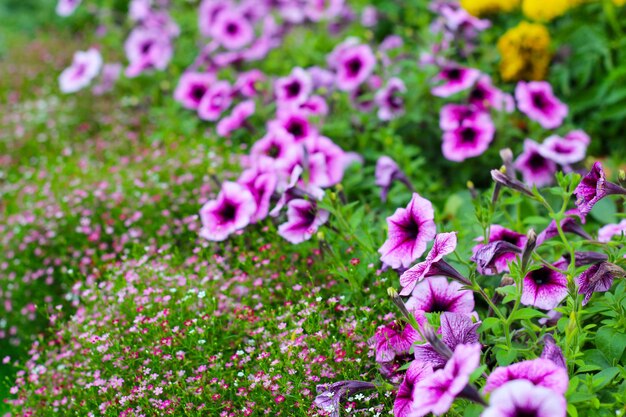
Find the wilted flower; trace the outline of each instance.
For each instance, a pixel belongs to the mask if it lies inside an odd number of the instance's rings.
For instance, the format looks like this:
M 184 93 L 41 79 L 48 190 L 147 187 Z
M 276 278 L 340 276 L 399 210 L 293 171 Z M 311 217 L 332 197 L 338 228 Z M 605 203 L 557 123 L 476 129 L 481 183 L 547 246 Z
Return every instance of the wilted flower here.
M 626 190 L 617 184 L 607 181 L 604 171 L 600 162 L 595 162 L 589 173 L 584 176 L 574 192 L 577 199 L 576 204 L 580 212 L 583 217 L 587 215 L 596 203 L 606 196 L 612 194 L 619 194 L 626 195 Z
M 569 379 L 567 370 L 548 359 L 543 359 L 539 359 L 527 360 L 504 367 L 497 367 L 488 377 L 484 388 L 485 392 L 490 392 L 495 390 L 510 381 L 517 380 L 526 380 L 537 386 L 541 386 L 549 389 L 558 394 L 564 394 L 568 389 Z
M 534 195 L 532 191 L 525 184 L 518 180 L 508 175 L 500 170 L 493 169 L 491 172 L 492 179 L 497 183 L 532 197 Z
M 480 243 L 472 248 L 473 255 L 472 259 L 478 264 L 478 272 L 484 275 L 498 274 L 508 271 L 508 263 L 516 259 L 517 254 L 520 254 L 527 240 L 525 235 L 506 228 L 498 224 L 490 225 L 489 232 L 489 240 L 488 244 L 494 244 L 487 249 L 483 249 L 480 255 L 478 255 L 479 250 L 486 247 L 486 244 Z M 484 237 L 478 237 L 476 241 L 482 242 Z M 506 244 L 500 244 L 494 243 L 499 241 L 506 242 Z
M 563 274 L 556 271 L 545 266 L 528 273 L 523 280 L 523 285 L 521 303 L 525 305 L 531 305 L 544 310 L 550 310 L 558 306 L 568 293 L 567 282 L 567 277 Z M 559 261 L 553 265 L 555 268 L 562 269 L 567 266 L 565 261 Z
M 378 113 L 379 120 L 387 121 L 404 114 L 404 101 L 402 95 L 407 91 L 404 82 L 399 78 L 394 77 L 389 79 L 386 86 L 378 92 L 375 97 L 375 101 L 379 108 Z
M 174 99 L 182 104 L 186 109 L 197 110 L 198 107 L 203 97 L 215 80 L 214 74 L 210 73 L 186 72 L 180 78 L 177 86 L 174 92 Z
M 575 255 L 575 266 L 578 267 L 589 265 L 606 261 L 608 260 L 608 256 L 606 254 L 597 252 L 585 251 L 580 252 L 576 250 Z M 569 253 L 566 253 L 562 256 L 569 262 L 567 263 L 571 262 L 571 257 Z
M 548 82 L 540 81 L 528 82 L 520 81 L 516 88 L 515 95 L 519 109 L 531 119 L 538 122 L 544 129 L 552 129 L 560 126 L 568 113 L 568 107 L 554 96 L 552 88 Z
M 70 67 L 66 68 L 59 77 L 60 90 L 65 93 L 73 93 L 87 86 L 98 74 L 102 66 L 102 58 L 100 52 L 93 47 L 86 51 L 78 51 L 74 54 L 73 61 Z
M 388 238 L 378 251 L 381 255 L 381 261 L 395 269 L 408 266 L 425 252 L 427 243 L 435 237 L 436 228 L 432 203 L 415 192 L 407 208 L 398 208 L 393 215 L 387 218 L 388 230 Z
M 296 244 L 309 240 L 312 236 L 318 230 L 320 226 L 326 223 L 329 217 L 329 212 L 325 210 L 317 208 L 315 203 L 302 199 L 295 199 L 287 202 L 287 222 L 280 225 L 277 233 L 291 243 Z
M 450 254 L 455 250 L 457 244 L 456 231 L 449 233 L 441 233 L 436 236 L 433 246 L 424 261 L 417 264 L 404 272 L 400 278 L 400 282 L 403 288 L 400 294 L 405 295 L 409 295 L 413 290 L 418 282 L 428 277 L 439 275 L 449 277 L 456 280 L 465 285 L 470 285 L 469 281 L 444 260 L 443 257 Z
M 557 167 L 554 161 L 543 156 L 541 152 L 541 146 L 536 142 L 527 138 L 524 142 L 524 152 L 515 160 L 515 166 L 522 174 L 523 179 L 525 183 L 539 187 L 547 185 L 553 182 Z
M 437 416 L 444 414 L 450 409 L 455 398 L 462 393 L 468 384 L 471 373 L 480 365 L 480 357 L 481 347 L 479 343 L 473 344 L 462 344 L 457 346 L 452 356 L 447 362 L 444 368 L 438 370 L 423 379 L 416 384 L 414 388 L 413 395 L 414 401 L 409 414 L 412 417 L 421 417 L 426 415 L 431 412 Z
M 432 94 L 439 97 L 448 97 L 459 92 L 470 88 L 480 76 L 480 71 L 472 68 L 466 68 L 452 65 L 443 68 L 435 78 L 435 81 L 441 84 L 431 89 Z
M 216 200 L 208 201 L 200 210 L 200 216 L 202 223 L 202 228 L 199 235 L 208 240 L 217 241 L 223 241 L 232 233 L 245 227 L 249 224 L 256 210 L 256 206 L 254 197 L 246 187 L 237 183 L 231 182 L 223 182 L 221 191 Z
M 603 262 L 593 265 L 576 278 L 576 283 L 579 288 L 578 293 L 585 295 L 582 305 L 586 305 L 589 301 L 594 292 L 606 292 L 611 288 L 614 278 L 622 278 L 626 275 L 626 271 L 614 264 L 607 262 Z
M 565 398 L 550 389 L 534 385 L 526 380 L 517 380 L 506 383 L 492 393 L 489 407 L 484 410 L 480 417 L 517 417 L 522 416 L 545 417 L 565 417 L 567 413 L 567 404 Z

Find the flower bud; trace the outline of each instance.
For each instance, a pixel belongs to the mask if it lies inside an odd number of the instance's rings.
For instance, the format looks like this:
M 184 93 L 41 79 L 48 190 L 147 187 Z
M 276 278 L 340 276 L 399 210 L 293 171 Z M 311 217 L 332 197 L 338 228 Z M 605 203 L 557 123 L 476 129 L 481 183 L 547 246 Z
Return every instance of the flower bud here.
M 522 261 L 521 268 L 522 266 L 522 271 L 526 271 L 529 262 L 533 252 L 536 246 L 537 239 L 537 235 L 535 231 L 531 228 L 527 234 L 527 240 L 522 253 Z

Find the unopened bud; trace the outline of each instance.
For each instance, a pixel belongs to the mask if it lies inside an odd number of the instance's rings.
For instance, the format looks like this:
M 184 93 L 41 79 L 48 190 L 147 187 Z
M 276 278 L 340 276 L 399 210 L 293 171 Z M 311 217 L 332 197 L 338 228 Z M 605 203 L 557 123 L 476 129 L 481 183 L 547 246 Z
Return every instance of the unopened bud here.
M 618 174 L 618 178 L 620 182 L 622 182 L 626 181 L 626 171 L 620 169 Z
M 511 286 L 509 285 L 514 285 L 515 283 L 514 279 L 510 276 L 508 275 L 504 275 L 501 280 L 500 285 L 500 287 Z
M 527 234 L 527 239 L 522 254 L 522 271 L 526 271 L 529 262 L 533 252 L 536 246 L 537 235 L 534 229 L 530 229 Z

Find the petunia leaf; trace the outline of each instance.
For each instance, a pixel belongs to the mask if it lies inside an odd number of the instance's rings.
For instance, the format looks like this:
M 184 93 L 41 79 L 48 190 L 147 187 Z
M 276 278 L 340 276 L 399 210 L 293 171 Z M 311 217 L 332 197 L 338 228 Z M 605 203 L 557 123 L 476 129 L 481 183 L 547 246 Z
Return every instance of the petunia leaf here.
M 595 342 L 597 347 L 604 355 L 610 363 L 618 362 L 626 349 L 626 334 L 616 330 L 608 326 L 605 326 L 600 328 L 596 334 Z

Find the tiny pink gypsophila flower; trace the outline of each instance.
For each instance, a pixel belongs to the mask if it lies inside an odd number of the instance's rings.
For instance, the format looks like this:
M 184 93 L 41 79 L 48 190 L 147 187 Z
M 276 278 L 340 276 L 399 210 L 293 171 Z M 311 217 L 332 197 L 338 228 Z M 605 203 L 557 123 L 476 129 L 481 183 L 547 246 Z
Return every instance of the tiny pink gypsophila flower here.
M 407 267 L 424 253 L 428 242 L 436 236 L 436 226 L 434 220 L 434 210 L 431 202 L 414 192 L 411 200 L 406 208 L 398 208 L 393 215 L 387 218 L 388 230 L 388 238 L 378 251 L 381 255 L 380 260 L 394 269 Z

